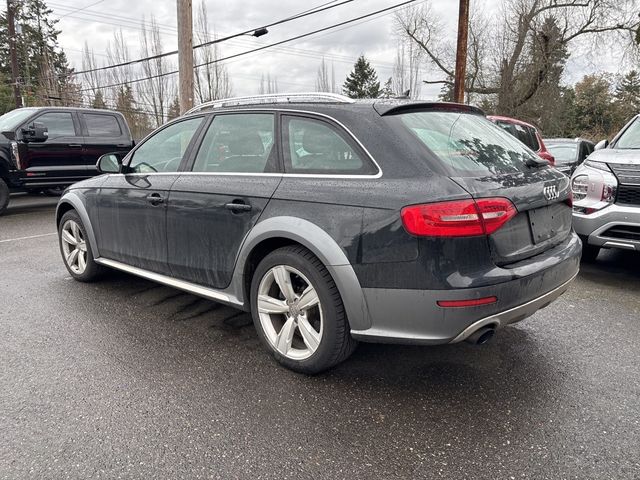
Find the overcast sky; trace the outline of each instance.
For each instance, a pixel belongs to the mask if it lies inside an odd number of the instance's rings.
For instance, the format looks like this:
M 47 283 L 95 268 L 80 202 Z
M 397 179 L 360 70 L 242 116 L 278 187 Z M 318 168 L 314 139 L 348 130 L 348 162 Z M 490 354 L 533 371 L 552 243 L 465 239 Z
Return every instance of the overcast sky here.
M 397 43 L 394 33 L 393 14 L 387 13 L 257 53 L 247 55 L 226 62 L 235 95 L 258 94 L 261 75 L 276 77 L 280 91 L 313 91 L 321 56 L 334 66 L 337 84 L 341 85 L 359 54 L 365 54 L 377 71 L 382 82 L 391 76 Z M 99 62 L 106 62 L 105 49 L 115 30 L 121 29 L 129 45 L 132 58 L 139 58 L 140 26 L 143 17 L 147 20 L 153 14 L 161 28 L 164 51 L 177 49 L 176 16 L 175 0 L 46 0 L 49 6 L 60 19 L 58 26 L 62 31 L 59 40 L 73 66 L 80 70 L 82 48 L 85 40 L 94 51 Z M 220 37 L 258 27 L 325 3 L 328 0 L 205 0 L 211 25 Z M 390 6 L 401 3 L 401 0 L 356 0 L 343 6 L 271 28 L 268 34 L 257 39 L 248 36 L 224 42 L 221 46 L 223 56 L 229 55 L 311 31 Z M 584 74 L 600 70 L 616 71 L 621 68 L 616 46 L 609 46 L 594 54 L 590 47 L 576 50 L 568 66 L 565 81 L 573 83 Z M 431 0 L 434 11 L 441 18 L 452 40 L 456 35 L 457 0 Z M 484 9 L 498 13 L 499 0 L 473 0 L 471 9 Z M 424 86 L 421 93 L 422 98 L 434 98 L 439 92 L 439 86 Z M 422 68 L 422 78 L 439 78 L 437 72 L 426 66 Z M 201 0 L 194 0 L 194 14 Z M 172 61 L 176 66 L 176 58 L 172 57 Z

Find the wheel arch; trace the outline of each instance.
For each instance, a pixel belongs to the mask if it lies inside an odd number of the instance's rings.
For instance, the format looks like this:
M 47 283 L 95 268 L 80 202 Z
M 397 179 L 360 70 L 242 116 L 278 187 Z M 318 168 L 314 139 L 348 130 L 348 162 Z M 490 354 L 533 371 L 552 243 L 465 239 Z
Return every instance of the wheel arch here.
M 238 294 L 248 306 L 250 299 L 250 287 L 252 275 L 258 263 L 272 251 L 287 245 L 298 244 L 308 249 L 325 265 L 335 282 L 343 302 L 351 328 L 357 330 L 369 328 L 371 324 L 363 292 L 352 266 L 342 249 L 331 236 L 318 226 L 309 221 L 298 218 L 281 216 L 269 218 L 257 224 L 250 232 L 244 242 L 237 259 L 235 269 L 236 289 Z
M 71 210 L 75 210 L 78 214 L 83 222 L 94 257 L 97 258 L 100 256 L 95 235 L 92 224 L 83 201 L 80 195 L 74 191 L 69 191 L 64 194 L 59 201 L 56 210 L 56 229 L 58 229 L 61 219 L 65 213 Z

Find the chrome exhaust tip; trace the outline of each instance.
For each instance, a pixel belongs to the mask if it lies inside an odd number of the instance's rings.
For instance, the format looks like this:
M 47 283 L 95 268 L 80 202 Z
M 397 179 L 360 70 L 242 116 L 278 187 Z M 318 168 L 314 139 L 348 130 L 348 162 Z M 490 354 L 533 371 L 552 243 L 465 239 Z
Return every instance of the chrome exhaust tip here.
M 476 345 L 482 345 L 488 342 L 492 339 L 495 334 L 495 327 L 491 326 L 484 326 L 473 332 L 470 336 L 465 339 L 466 342 Z

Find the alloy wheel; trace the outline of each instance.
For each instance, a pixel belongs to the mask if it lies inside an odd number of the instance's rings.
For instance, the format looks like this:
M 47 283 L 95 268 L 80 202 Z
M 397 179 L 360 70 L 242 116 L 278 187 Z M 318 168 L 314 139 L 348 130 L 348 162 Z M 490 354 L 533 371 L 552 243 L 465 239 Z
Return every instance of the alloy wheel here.
M 296 269 L 287 265 L 277 265 L 268 270 L 261 280 L 258 289 L 257 307 L 260 323 L 267 339 L 273 347 L 282 355 L 293 360 L 303 360 L 313 355 L 321 342 L 323 330 L 323 320 L 321 303 L 316 290 L 306 276 Z
M 73 273 L 80 275 L 84 273 L 87 265 L 87 245 L 80 226 L 73 220 L 67 220 L 64 224 L 61 231 L 61 241 L 64 258 L 67 265 Z

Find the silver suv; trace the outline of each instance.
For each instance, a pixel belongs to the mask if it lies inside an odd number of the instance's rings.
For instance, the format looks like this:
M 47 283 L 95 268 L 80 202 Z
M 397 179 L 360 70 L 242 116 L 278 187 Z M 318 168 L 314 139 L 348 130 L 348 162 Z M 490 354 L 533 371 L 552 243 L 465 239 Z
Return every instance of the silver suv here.
M 572 176 L 572 187 L 574 204 L 573 221 L 574 228 L 583 241 L 583 260 L 595 260 L 601 248 L 617 248 L 640 251 L 640 114 L 627 124 L 610 143 L 603 141 L 596 145 L 596 151 L 589 156 L 585 162 L 576 169 Z

